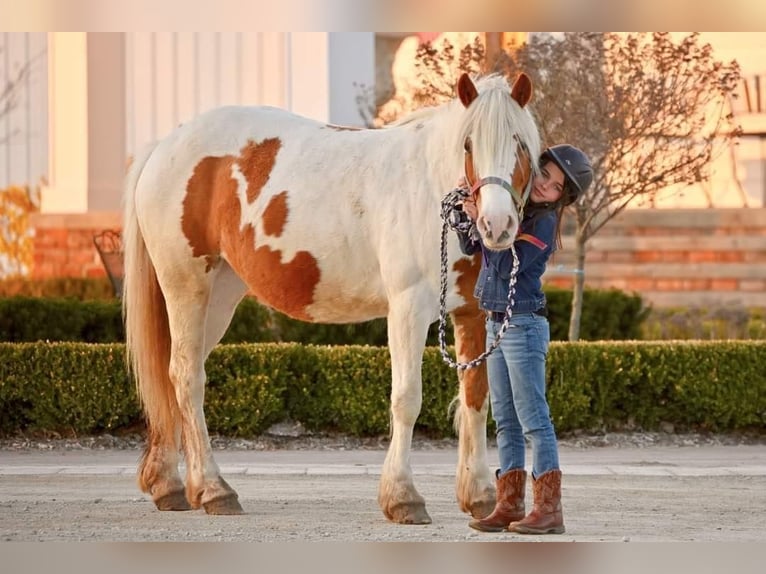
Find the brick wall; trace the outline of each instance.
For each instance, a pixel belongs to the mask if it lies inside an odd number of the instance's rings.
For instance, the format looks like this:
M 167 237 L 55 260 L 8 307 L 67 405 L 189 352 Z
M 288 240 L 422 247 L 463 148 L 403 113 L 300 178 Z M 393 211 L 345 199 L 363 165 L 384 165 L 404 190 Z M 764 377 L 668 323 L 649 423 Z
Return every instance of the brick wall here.
M 737 304 L 750 307 L 766 307 L 766 208 L 743 209 L 633 210 L 623 213 L 605 226 L 587 243 L 585 271 L 586 287 L 613 288 L 640 293 L 645 300 L 659 307 L 696 304 L 703 305 Z M 544 278 L 546 282 L 564 287 L 572 285 L 574 259 L 574 237 L 563 237 L 563 250 L 556 254 Z
M 56 277 L 106 277 L 106 272 L 93 241 L 95 235 L 105 230 L 112 229 L 120 230 L 121 224 L 121 214 L 117 212 L 95 212 L 84 214 L 34 214 L 29 221 L 35 231 L 34 240 L 34 262 L 31 276 L 35 279 L 42 279 Z
M 633 210 L 622 214 L 609 223 L 588 243 L 585 268 L 586 286 L 597 288 L 611 287 L 640 293 L 645 300 L 658 307 L 681 305 L 715 305 L 736 304 L 766 308 L 766 208 L 744 209 L 676 210 Z M 104 230 L 121 228 L 120 213 L 105 213 L 65 215 L 34 215 L 31 223 L 36 228 L 33 278 L 44 278 L 57 276 L 80 277 L 107 276 L 93 242 L 93 236 Z M 571 286 L 573 276 L 574 238 L 564 236 L 563 249 L 556 254 L 544 277 L 546 283 L 566 287 Z

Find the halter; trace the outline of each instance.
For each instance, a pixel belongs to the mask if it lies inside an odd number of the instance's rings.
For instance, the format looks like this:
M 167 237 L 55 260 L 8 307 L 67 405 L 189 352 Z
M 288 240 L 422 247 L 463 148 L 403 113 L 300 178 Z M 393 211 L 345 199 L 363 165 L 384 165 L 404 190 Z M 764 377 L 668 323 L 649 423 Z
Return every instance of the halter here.
M 521 193 L 513 187 L 511 183 L 501 177 L 493 176 L 489 176 L 480 179 L 474 183 L 470 190 L 470 195 L 474 195 L 482 187 L 487 184 L 495 184 L 500 186 L 507 191 L 508 191 L 516 205 L 519 216 L 521 218 L 524 207 L 531 191 L 531 178 L 523 193 Z

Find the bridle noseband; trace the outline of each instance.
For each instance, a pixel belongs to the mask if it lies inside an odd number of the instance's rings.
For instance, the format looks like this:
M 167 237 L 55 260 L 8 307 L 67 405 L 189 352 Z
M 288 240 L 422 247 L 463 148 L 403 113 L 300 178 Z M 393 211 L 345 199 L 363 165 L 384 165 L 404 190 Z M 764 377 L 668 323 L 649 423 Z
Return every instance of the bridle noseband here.
M 494 184 L 499 185 L 509 192 L 515 204 L 520 217 L 522 216 L 524 207 L 527 201 L 531 191 L 531 187 L 532 178 L 530 177 L 529 181 L 523 193 L 519 193 L 519 191 L 513 187 L 511 183 L 501 177 L 495 176 L 487 176 L 476 181 L 470 188 L 470 195 L 474 195 L 482 186 L 489 184 Z
M 523 193 L 521 193 L 514 187 L 512 183 L 502 177 L 494 176 L 478 177 L 475 182 L 471 183 L 471 175 L 475 175 L 471 159 L 472 155 L 472 147 L 468 139 L 465 145 L 464 172 L 466 181 L 470 186 L 469 196 L 474 196 L 482 186 L 489 184 L 495 184 L 500 186 L 510 194 L 515 204 L 520 221 L 522 219 L 524 208 L 531 192 L 533 181 L 533 176 L 531 168 L 532 158 L 530 157 L 527 145 L 519 140 L 515 133 L 514 137 L 519 148 L 517 152 L 517 161 L 521 161 L 521 153 L 525 156 L 527 161 L 530 166 L 530 173 Z M 510 177 L 513 178 L 513 172 Z

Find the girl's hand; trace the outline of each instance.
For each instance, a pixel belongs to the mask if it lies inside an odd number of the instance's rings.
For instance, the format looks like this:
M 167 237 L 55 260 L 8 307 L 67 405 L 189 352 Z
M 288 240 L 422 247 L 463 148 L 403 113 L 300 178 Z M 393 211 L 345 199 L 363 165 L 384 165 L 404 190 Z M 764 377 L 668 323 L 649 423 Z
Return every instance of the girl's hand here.
M 478 211 L 475 200 L 475 196 L 473 195 L 466 198 L 462 201 L 462 207 L 465 212 L 471 219 L 475 221 L 478 216 Z

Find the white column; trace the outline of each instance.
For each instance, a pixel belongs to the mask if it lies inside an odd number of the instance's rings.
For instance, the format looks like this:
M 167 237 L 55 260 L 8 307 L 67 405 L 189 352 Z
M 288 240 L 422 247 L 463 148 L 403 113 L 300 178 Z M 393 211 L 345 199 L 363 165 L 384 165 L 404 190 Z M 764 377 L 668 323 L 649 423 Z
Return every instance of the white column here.
M 49 183 L 42 189 L 41 213 L 85 213 L 88 208 L 88 118 L 87 47 L 86 32 L 52 32 L 48 34 L 49 95 Z
M 88 102 L 88 211 L 119 211 L 121 207 L 123 184 L 127 161 L 126 142 L 126 88 L 124 32 L 89 32 L 88 37 L 88 87 L 89 91 Z
M 295 32 L 287 34 L 287 107 L 293 112 L 322 121 L 343 125 L 362 126 L 363 120 L 355 100 L 361 85 L 374 86 L 375 78 L 375 34 L 371 32 L 354 32 L 350 33 L 330 32 L 312 33 Z
M 325 122 L 329 122 L 329 73 L 328 50 L 328 32 L 292 32 L 287 34 L 287 64 L 288 68 L 286 93 L 287 99 L 287 107 L 295 113 Z
M 375 63 L 375 32 L 331 32 L 329 36 L 329 93 L 330 97 L 329 118 L 330 122 L 338 125 L 363 126 L 364 122 L 355 98 L 360 94 L 362 85 L 374 89 L 376 76 Z

